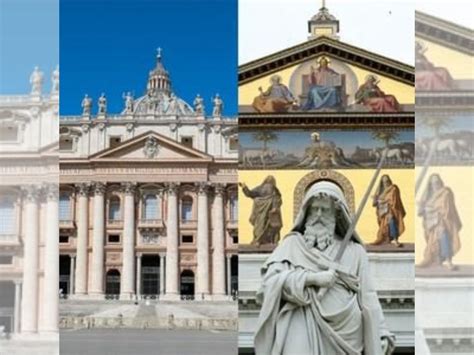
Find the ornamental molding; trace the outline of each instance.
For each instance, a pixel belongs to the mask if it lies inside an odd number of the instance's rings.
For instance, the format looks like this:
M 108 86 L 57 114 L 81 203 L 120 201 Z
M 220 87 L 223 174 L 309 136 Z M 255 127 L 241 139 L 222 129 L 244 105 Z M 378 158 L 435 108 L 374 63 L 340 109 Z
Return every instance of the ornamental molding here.
M 322 180 L 334 182 L 342 189 L 349 207 L 351 213 L 354 214 L 355 209 L 354 192 L 353 186 L 345 176 L 333 170 L 315 170 L 304 176 L 297 184 L 294 190 L 294 197 L 293 216 L 295 220 L 300 208 L 306 191 L 315 183 Z

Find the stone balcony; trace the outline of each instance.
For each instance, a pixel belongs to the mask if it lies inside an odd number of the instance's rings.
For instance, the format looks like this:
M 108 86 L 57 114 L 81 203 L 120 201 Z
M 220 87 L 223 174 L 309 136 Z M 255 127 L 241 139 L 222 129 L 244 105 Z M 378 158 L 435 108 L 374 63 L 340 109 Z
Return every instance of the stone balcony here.
M 164 223 L 162 219 L 153 219 L 143 218 L 138 221 L 138 228 L 142 231 L 148 231 L 150 232 L 163 230 L 165 226 L 164 227 Z
M 114 228 L 119 229 L 123 228 L 123 220 L 119 219 L 108 219 L 107 222 L 107 228 Z
M 61 231 L 68 231 L 72 230 L 76 228 L 75 222 L 73 220 L 69 219 L 60 219 L 59 222 L 59 227 Z

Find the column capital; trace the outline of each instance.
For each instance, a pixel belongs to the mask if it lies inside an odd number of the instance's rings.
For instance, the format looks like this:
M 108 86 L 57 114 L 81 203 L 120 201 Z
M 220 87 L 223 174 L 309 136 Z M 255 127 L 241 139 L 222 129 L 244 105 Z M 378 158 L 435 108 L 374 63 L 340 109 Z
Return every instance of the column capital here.
M 179 187 L 179 183 L 170 182 L 172 183 L 167 183 L 165 186 L 165 188 L 168 194 L 171 194 L 176 195 L 178 193 Z
M 82 196 L 87 197 L 90 191 L 90 184 L 86 183 L 79 183 L 81 184 L 76 184 L 76 191 L 79 196 Z
M 43 191 L 45 196 L 48 201 L 57 201 L 59 198 L 59 188 L 58 184 L 50 183 L 48 183 L 43 185 Z
M 26 186 L 21 187 L 23 196 L 25 197 L 27 201 L 32 202 L 37 202 L 40 196 L 41 192 L 41 186 L 37 185 L 26 185 Z
M 226 189 L 226 185 L 221 183 L 218 183 L 213 186 L 214 188 L 215 194 L 221 196 L 221 198 L 224 194 Z
M 199 195 L 207 195 L 209 191 L 210 184 L 207 182 L 200 182 L 195 184 L 196 188 L 197 186 L 197 191 Z
M 121 183 L 122 189 L 122 191 L 126 194 L 132 194 L 132 195 L 136 192 L 137 186 L 137 184 L 132 182 Z
M 102 195 L 105 193 L 106 189 L 106 184 L 102 182 L 94 182 L 92 186 L 93 191 L 95 195 Z

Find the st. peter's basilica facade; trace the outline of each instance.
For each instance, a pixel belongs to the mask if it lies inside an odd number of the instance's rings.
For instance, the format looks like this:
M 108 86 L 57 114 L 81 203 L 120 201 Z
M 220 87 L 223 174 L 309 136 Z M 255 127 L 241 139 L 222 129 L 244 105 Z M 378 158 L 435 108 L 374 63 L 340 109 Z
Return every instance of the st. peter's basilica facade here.
M 156 58 L 156 66 L 150 71 L 144 96 L 134 99 L 130 93 L 124 95 L 124 110 L 119 114 L 107 113 L 107 99 L 103 93 L 95 106 L 91 98 L 86 95 L 82 102 L 82 115 L 60 117 L 60 191 L 59 196 L 60 292 L 63 298 L 80 299 L 144 299 L 177 300 L 181 299 L 212 300 L 230 299 L 237 292 L 237 161 L 238 147 L 236 119 L 222 116 L 223 103 L 218 94 L 212 101 L 212 114 L 206 115 L 203 99 L 198 95 L 191 106 L 172 92 L 170 76 L 165 68 L 160 50 Z

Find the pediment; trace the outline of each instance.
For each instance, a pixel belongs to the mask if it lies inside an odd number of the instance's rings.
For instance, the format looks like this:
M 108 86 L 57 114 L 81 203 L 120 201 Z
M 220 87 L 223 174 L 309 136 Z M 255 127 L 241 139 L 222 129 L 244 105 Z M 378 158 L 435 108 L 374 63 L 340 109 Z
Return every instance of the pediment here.
M 242 65 L 239 68 L 239 85 L 241 85 L 266 75 L 278 72 L 297 64 L 313 60 L 323 55 L 338 59 L 345 63 L 354 65 L 372 72 L 376 74 L 386 76 L 413 86 L 414 84 L 414 67 L 360 48 L 325 36 L 322 36 L 317 38 L 269 55 Z
M 90 161 L 124 161 L 177 162 L 205 162 L 212 161 L 212 157 L 195 149 L 185 146 L 169 138 L 154 132 L 150 131 L 125 141 L 115 147 L 106 149 L 91 156 Z
M 322 36 L 243 65 L 239 69 L 239 113 L 251 113 L 255 112 L 266 113 L 313 111 L 324 112 L 328 111 L 349 112 L 414 112 L 414 67 L 399 62 L 356 47 L 331 38 Z M 263 93 L 268 93 L 275 77 L 279 77 L 280 83 L 287 88 L 291 96 L 295 98 L 296 104 L 291 107 L 280 108 L 258 103 L 256 98 Z M 328 60 L 329 74 L 324 74 L 326 78 L 315 84 L 330 88 L 335 91 L 334 98 L 329 98 L 335 103 L 309 104 L 310 92 L 312 86 L 311 82 L 315 80 L 311 73 L 320 71 L 322 59 Z M 392 96 L 396 99 L 388 98 L 387 108 L 378 109 L 368 105 L 362 105 L 360 97 L 364 94 L 356 96 L 356 92 L 364 87 L 369 77 L 373 77 L 380 90 L 388 96 Z M 392 105 L 389 101 L 397 101 Z

